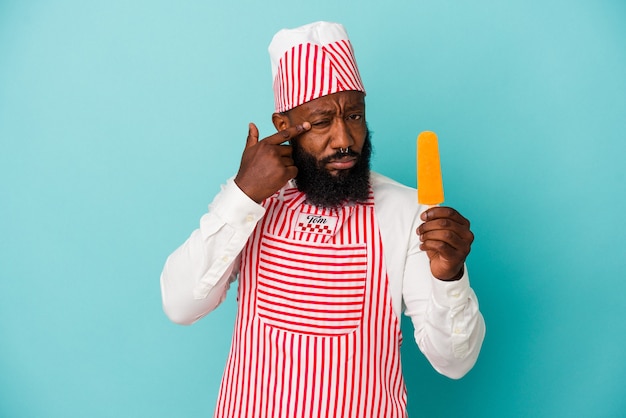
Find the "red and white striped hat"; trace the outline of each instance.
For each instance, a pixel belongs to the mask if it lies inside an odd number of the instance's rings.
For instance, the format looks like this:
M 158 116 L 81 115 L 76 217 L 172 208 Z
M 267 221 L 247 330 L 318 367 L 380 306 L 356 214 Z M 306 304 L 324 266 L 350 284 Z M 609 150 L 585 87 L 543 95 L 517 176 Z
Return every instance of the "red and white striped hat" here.
M 316 22 L 293 29 L 284 29 L 275 34 L 269 46 L 272 70 L 275 105 L 276 112 L 283 112 L 320 97 L 338 92 L 354 90 L 365 92 L 359 73 L 351 44 L 345 29 L 340 23 Z

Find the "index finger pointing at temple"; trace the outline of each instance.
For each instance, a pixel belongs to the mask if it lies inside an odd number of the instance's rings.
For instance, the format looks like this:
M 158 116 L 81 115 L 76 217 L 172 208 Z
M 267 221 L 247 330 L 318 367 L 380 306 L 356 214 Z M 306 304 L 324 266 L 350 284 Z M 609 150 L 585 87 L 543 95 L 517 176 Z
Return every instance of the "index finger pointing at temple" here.
M 310 122 L 305 122 L 298 125 L 292 126 L 284 130 L 278 132 L 270 136 L 266 137 L 263 141 L 267 141 L 269 144 L 278 145 L 297 137 L 311 128 Z

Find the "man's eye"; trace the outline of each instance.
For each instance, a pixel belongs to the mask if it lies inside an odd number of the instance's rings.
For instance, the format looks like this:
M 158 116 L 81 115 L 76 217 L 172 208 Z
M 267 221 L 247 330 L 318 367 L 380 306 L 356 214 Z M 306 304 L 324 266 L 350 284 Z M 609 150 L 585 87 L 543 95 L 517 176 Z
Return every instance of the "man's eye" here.
M 329 124 L 329 121 L 327 120 L 320 120 L 312 123 L 311 125 L 315 127 L 321 127 L 325 126 Z
M 350 120 L 360 120 L 362 117 L 362 115 L 360 114 L 352 114 L 348 116 Z

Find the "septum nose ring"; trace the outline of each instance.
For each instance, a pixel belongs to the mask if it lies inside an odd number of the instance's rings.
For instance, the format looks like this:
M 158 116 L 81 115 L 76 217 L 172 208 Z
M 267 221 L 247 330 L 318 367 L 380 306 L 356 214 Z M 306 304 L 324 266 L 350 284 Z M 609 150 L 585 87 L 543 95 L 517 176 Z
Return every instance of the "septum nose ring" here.
M 349 147 L 345 148 L 340 148 L 339 150 L 340 154 L 347 154 L 349 150 Z

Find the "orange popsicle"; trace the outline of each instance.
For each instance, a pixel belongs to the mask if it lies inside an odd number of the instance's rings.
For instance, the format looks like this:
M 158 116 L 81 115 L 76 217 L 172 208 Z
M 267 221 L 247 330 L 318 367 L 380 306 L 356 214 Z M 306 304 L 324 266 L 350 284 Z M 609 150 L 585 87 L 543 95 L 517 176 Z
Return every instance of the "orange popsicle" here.
M 417 175 L 418 197 L 418 203 L 428 205 L 437 205 L 443 203 L 444 199 L 443 186 L 437 136 L 434 132 L 426 131 L 420 133 L 417 140 Z

